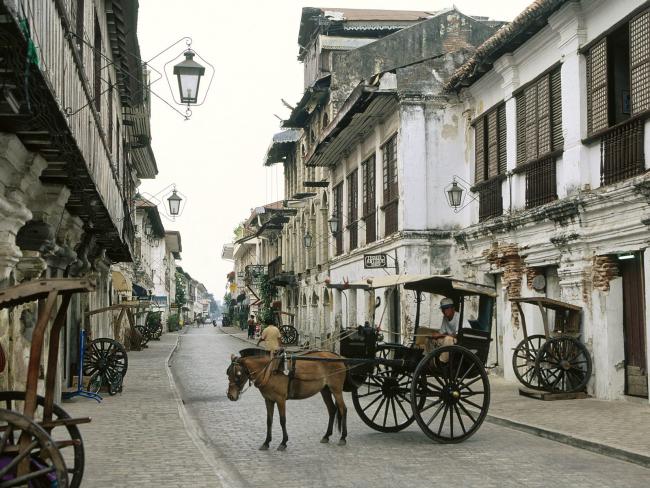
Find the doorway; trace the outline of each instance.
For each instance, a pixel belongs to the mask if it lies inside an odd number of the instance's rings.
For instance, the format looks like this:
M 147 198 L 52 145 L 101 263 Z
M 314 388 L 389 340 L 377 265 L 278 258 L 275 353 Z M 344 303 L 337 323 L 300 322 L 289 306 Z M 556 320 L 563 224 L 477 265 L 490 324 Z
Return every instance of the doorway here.
M 648 387 L 645 324 L 645 313 L 644 302 L 645 298 L 643 264 L 643 259 L 639 253 L 635 253 L 632 258 L 624 259 L 619 259 L 619 267 L 623 283 L 623 320 L 625 363 L 625 394 L 631 396 L 648 397 Z

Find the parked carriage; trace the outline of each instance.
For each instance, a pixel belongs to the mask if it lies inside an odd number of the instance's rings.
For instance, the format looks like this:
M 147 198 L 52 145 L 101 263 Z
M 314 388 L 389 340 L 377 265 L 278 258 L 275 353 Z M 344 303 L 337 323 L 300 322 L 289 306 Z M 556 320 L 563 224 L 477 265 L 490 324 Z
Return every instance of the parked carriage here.
M 95 291 L 95 283 L 87 279 L 48 279 L 28 282 L 0 291 L 0 309 L 11 307 L 40 300 L 38 316 L 32 336 L 25 391 L 0 391 L 0 399 L 4 408 L 0 409 L 0 488 L 12 486 L 55 486 L 62 488 L 80 486 L 84 469 L 84 447 L 77 425 L 90 422 L 90 418 L 71 418 L 61 407 L 54 403 L 59 348 L 61 331 L 66 322 L 67 310 L 71 297 L 74 293 Z M 46 331 L 53 315 L 55 317 L 50 328 L 44 396 L 36 395 Z M 63 449 L 70 451 L 68 456 L 63 456 Z
M 392 286 L 400 286 L 414 293 L 416 305 L 413 339 L 409 345 L 378 342 L 378 331 L 370 327 L 361 327 L 352 333 L 344 333 L 340 342 L 340 353 L 347 358 L 350 385 L 355 409 L 360 417 L 369 427 L 382 432 L 397 432 L 407 427 L 415 421 L 427 436 L 437 442 L 452 443 L 464 441 L 477 431 L 487 415 L 490 399 L 490 386 L 485 368 L 489 349 L 493 310 L 496 293 L 493 287 L 462 281 L 446 276 L 387 276 L 374 279 L 372 283 L 349 284 L 350 288 L 369 290 Z M 460 317 L 460 324 L 464 323 L 468 314 L 468 303 L 470 299 L 475 301 L 477 317 L 466 322 L 472 327 L 459 329 L 455 346 L 434 347 L 428 352 L 419 339 L 421 305 L 424 299 L 423 292 L 453 299 Z
M 524 386 L 536 390 L 541 390 L 553 393 L 572 393 L 584 391 L 591 376 L 592 362 L 590 354 L 580 340 L 581 308 L 575 305 L 544 297 L 511 298 L 519 312 L 524 338 L 514 349 L 512 364 L 515 375 Z M 522 305 L 524 303 L 536 305 L 540 311 L 545 333 L 529 335 L 526 319 Z M 549 319 L 549 311 L 554 314 L 554 328 L 550 330 Z

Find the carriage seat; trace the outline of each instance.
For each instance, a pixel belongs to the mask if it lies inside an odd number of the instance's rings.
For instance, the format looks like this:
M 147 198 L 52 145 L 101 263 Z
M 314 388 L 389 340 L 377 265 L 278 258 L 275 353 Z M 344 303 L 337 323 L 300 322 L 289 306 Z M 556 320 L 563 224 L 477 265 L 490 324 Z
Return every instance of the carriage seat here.
M 464 347 L 474 353 L 481 360 L 483 364 L 486 364 L 491 340 L 490 332 L 472 328 L 470 329 L 466 328 L 462 328 L 458 331 L 457 338 L 457 345 Z

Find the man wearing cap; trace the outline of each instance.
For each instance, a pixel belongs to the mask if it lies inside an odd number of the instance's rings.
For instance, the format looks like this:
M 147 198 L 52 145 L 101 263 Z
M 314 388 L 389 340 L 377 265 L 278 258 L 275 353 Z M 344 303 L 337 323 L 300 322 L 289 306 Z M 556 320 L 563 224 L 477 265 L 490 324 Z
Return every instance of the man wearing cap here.
M 449 298 L 443 298 L 440 303 L 440 307 L 443 317 L 440 329 L 440 332 L 432 334 L 435 346 L 439 347 L 453 345 L 456 343 L 456 336 L 458 331 L 460 319 L 460 314 L 456 312 L 453 300 Z M 446 362 L 448 357 L 448 353 L 444 353 L 440 355 L 441 362 Z

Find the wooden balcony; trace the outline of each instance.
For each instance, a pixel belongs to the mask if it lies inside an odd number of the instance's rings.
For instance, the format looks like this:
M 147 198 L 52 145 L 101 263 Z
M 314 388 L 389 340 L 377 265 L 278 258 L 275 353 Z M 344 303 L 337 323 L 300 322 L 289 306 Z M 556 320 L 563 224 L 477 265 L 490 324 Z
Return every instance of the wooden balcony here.
M 0 131 L 16 134 L 27 149 L 43 156 L 49 164 L 40 176 L 43 182 L 67 186 L 72 192 L 65 208 L 93 227 L 100 246 L 106 248 L 109 258 L 115 261 L 132 260 L 133 225 L 131 221 L 132 199 L 135 190 L 127 167 L 127 159 L 121 151 L 121 140 L 107 133 L 115 124 L 109 119 L 108 84 L 102 81 L 103 110 L 97 111 L 93 86 L 93 49 L 81 46 L 69 32 L 74 32 L 71 0 L 24 0 L 21 4 L 27 18 L 22 28 L 19 19 L 23 14 L 16 11 L 17 2 L 2 0 L 0 4 L 0 67 Z M 132 100 L 133 83 L 123 87 L 118 84 L 119 96 L 110 104 L 117 118 L 126 101 Z M 105 66 L 101 74 L 117 83 L 118 78 L 113 67 Z M 85 29 L 93 23 L 90 7 L 84 20 Z M 108 38 L 103 45 L 115 53 Z M 122 61 L 117 58 L 116 63 L 121 66 Z M 30 58 L 27 51 L 35 53 Z M 108 37 L 110 29 L 104 29 Z

